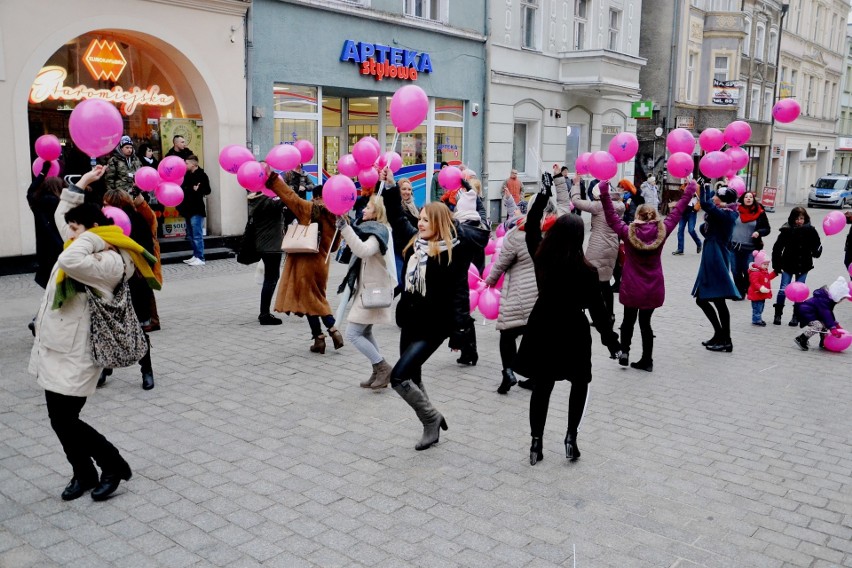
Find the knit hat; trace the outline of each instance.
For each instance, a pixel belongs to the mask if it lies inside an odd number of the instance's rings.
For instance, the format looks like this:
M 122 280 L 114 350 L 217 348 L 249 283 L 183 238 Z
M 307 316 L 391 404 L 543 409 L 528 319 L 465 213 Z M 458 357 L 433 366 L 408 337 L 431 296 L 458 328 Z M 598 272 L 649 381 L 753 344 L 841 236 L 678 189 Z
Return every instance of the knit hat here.
M 828 288 L 828 293 L 833 302 L 839 302 L 844 299 L 851 299 L 849 286 L 844 277 L 838 277 Z
M 755 265 L 760 266 L 769 260 L 766 255 L 764 251 L 760 250 L 753 251 L 754 263 Z
M 723 203 L 728 204 L 734 203 L 738 197 L 736 191 L 725 186 L 721 186 L 716 190 L 716 194 Z
M 133 146 L 133 144 L 132 139 L 128 136 L 127 135 L 123 135 L 120 139 L 120 143 L 119 143 L 118 147 L 121 148 L 127 145 Z

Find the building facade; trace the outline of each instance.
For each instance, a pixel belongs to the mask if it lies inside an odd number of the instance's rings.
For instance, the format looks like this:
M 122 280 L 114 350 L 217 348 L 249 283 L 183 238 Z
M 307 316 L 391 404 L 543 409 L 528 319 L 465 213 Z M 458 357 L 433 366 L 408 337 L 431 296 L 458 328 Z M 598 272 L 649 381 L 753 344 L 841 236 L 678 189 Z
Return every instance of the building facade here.
M 838 134 L 835 150 L 835 156 L 832 172 L 848 175 L 852 174 L 852 24 L 847 24 L 844 52 L 844 61 L 841 93 L 840 94 L 840 105 L 837 128 Z
M 485 0 L 465 2 L 398 0 L 256 0 L 252 5 L 249 63 L 251 82 L 251 144 L 256 156 L 263 157 L 273 145 L 307 138 L 315 147 L 315 156 L 304 168 L 319 181 L 337 172 L 337 162 L 362 136 L 373 135 L 387 150 L 394 148 L 403 158 L 404 166 L 397 175 L 411 178 L 416 202 L 422 206 L 434 170 L 444 161 L 453 164 L 464 163 L 478 173 L 483 170 L 484 122 L 481 114 L 485 90 Z M 398 136 L 388 114 L 391 98 L 395 91 L 405 84 L 417 84 L 429 95 L 429 115 L 420 127 Z
M 0 230 L 0 258 L 32 254 L 35 250 L 33 219 L 24 194 L 31 182 L 35 140 L 44 133 L 56 134 L 63 143 L 62 174 L 79 174 L 89 168 L 89 158 L 76 149 L 68 131 L 68 118 L 77 102 L 94 96 L 115 102 L 124 119 L 125 132 L 137 143 L 150 143 L 160 155 L 171 147 L 172 134 L 184 134 L 192 150 L 207 164 L 213 192 L 208 201 L 208 229 L 212 234 L 239 234 L 245 221 L 244 196 L 232 176 L 221 171 L 217 163 L 218 149 L 227 144 L 246 142 L 246 102 L 244 21 L 249 2 L 241 0 L 78 0 L 74 2 L 54 2 L 46 0 L 8 0 L 0 3 L 0 111 L 0 169 L 6 173 L 8 182 L 0 187 L 0 199 L 5 205 Z
M 779 203 L 796 204 L 806 203 L 809 188 L 818 178 L 832 170 L 836 143 L 841 81 L 845 65 L 847 19 L 850 9 L 849 0 L 792 0 L 783 25 L 780 58 L 779 97 L 795 97 L 803 108 L 800 118 L 789 124 L 775 124 L 772 140 L 772 154 L 768 185 L 778 187 Z
M 488 54 L 490 84 L 486 111 L 488 124 L 487 172 L 489 193 L 494 211 L 500 197 L 500 188 L 512 169 L 518 170 L 520 179 L 533 190 L 543 170 L 549 171 L 553 164 L 566 164 L 572 169 L 579 153 L 607 149 L 611 139 L 620 132 L 635 132 L 637 122 L 630 116 L 631 104 L 639 99 L 639 71 L 646 62 L 639 54 L 640 19 L 644 4 L 639 0 L 490 0 L 490 28 Z M 633 177 L 633 166 L 631 162 L 620 167 L 619 176 Z

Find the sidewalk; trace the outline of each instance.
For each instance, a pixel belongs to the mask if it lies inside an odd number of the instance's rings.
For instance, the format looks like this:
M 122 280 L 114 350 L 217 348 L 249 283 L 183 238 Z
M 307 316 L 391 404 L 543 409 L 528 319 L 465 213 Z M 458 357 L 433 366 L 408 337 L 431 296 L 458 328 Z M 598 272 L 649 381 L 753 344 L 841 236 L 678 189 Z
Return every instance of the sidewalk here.
M 481 358 L 477 367 L 459 367 L 450 351 L 442 347 L 424 368 L 424 384 L 450 425 L 437 446 L 421 453 L 413 450 L 422 430 L 411 409 L 390 389 L 376 393 L 357 387 L 371 367 L 351 345 L 322 356 L 309 353 L 308 322 L 291 316 L 282 326 L 262 327 L 257 322 L 259 293 L 253 270 L 229 260 L 209 261 L 205 267 L 165 266 L 165 289 L 157 295 L 163 330 L 152 334 L 156 389 L 143 392 L 138 368 L 121 369 L 88 402 L 81 415 L 115 442 L 135 472 L 110 500 L 97 504 L 87 497 L 65 503 L 58 497 L 72 474 L 47 419 L 43 393 L 25 372 L 32 340 L 26 327 L 42 295 L 28 274 L 0 278 L 0 561 L 0 567 L 369 566 L 546 567 L 852 567 L 852 389 L 848 378 L 852 353 L 801 352 L 791 341 L 797 331 L 786 326 L 751 327 L 749 302 L 731 303 L 734 353 L 710 353 L 699 345 L 713 333 L 689 294 L 699 263 L 693 247 L 676 258 L 674 235 L 663 252 L 668 302 L 653 317 L 656 339 L 653 374 L 619 367 L 595 339 L 590 403 L 579 434 L 580 461 L 567 463 L 561 444 L 567 420 L 568 384 L 559 382 L 552 396 L 543 463 L 529 467 L 528 391 L 513 389 L 506 397 L 495 393 L 501 370 L 493 321 L 477 327 Z M 841 276 L 845 234 L 823 239 L 826 251 L 807 281 L 812 288 Z M 553 323 L 553 356 L 571 356 L 571 331 Z M 388 360 L 396 360 L 398 331 L 390 326 L 375 330 Z M 771 213 L 772 243 L 790 208 Z M 837 307 L 838 320 L 852 328 L 852 304 Z M 333 290 L 344 271 L 336 264 L 329 284 Z M 821 232 L 822 211 L 810 211 Z

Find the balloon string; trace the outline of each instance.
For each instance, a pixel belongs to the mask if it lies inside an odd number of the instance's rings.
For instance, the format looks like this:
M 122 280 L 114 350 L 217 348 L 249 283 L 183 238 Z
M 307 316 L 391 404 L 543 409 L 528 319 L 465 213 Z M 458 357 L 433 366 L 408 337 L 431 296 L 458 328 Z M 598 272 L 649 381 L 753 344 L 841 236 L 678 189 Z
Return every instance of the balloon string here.
M 400 133 L 398 129 L 393 137 L 390 151 L 393 152 L 395 151 L 395 148 L 399 138 Z M 380 196 L 385 188 L 385 181 L 381 181 L 377 194 Z

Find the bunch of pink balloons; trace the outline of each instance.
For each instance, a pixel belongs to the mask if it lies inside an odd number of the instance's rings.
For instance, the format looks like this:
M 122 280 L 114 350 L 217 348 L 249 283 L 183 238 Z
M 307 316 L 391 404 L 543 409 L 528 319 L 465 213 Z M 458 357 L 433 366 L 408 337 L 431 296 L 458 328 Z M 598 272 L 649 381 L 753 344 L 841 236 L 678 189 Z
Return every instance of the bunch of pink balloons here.
M 484 280 L 488 278 L 494 266 L 494 262 L 493 261 L 484 267 L 482 276 Z M 501 274 L 494 286 L 498 290 L 502 289 L 505 278 L 505 273 Z M 499 253 L 499 247 L 498 250 Z
M 91 98 L 77 103 L 69 118 L 69 131 L 72 139 L 78 148 L 93 159 L 111 152 L 116 148 L 123 133 L 124 126 L 120 112 L 113 104 L 101 99 Z
M 493 263 L 485 267 L 481 278 L 478 270 L 475 265 L 471 264 L 468 271 L 469 296 L 470 308 L 471 313 L 478 308 L 480 312 L 487 319 L 492 320 L 497 318 L 499 314 L 500 295 L 499 291 L 502 287 L 505 274 L 500 277 L 494 287 L 488 287 L 484 282 L 491 270 Z
M 59 175 L 60 171 L 60 166 L 58 160 L 61 154 L 62 149 L 61 144 L 58 138 L 50 133 L 39 137 L 35 143 L 35 149 L 37 156 L 32 165 L 33 175 L 38 176 L 46 162 L 51 162 L 47 173 L 47 177 L 54 177 Z
M 810 290 L 806 284 L 802 282 L 791 282 L 786 286 L 784 291 L 787 298 L 796 303 L 804 302 L 810 294 Z
M 373 187 L 379 181 L 379 171 L 385 167 L 389 168 L 392 173 L 396 173 L 403 165 L 402 157 L 395 151 L 382 152 L 381 143 L 371 136 L 364 136 L 353 146 L 352 153 L 343 155 L 338 161 L 337 167 L 339 174 L 352 178 L 357 177 L 362 187 Z
M 492 287 L 487 287 L 479 293 L 477 308 L 486 320 L 495 320 L 499 315 L 499 310 L 501 298 L 501 294 L 500 291 Z

